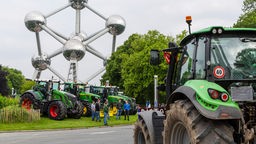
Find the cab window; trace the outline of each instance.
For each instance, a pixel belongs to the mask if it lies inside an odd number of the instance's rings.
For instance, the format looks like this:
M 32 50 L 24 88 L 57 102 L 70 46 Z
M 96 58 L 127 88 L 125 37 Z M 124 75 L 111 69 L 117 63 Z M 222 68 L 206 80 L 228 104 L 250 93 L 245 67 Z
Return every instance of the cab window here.
M 181 65 L 182 65 L 181 70 L 181 75 L 180 75 L 181 77 L 180 84 L 183 84 L 193 76 L 193 70 L 192 72 L 193 66 L 192 68 L 194 54 L 195 48 L 195 40 L 192 40 L 191 42 L 184 46 L 184 47 L 186 51 L 187 52 L 183 55 Z
M 197 46 L 196 65 L 196 70 L 195 79 L 204 79 L 205 77 L 205 52 L 207 39 L 204 37 L 199 37 Z

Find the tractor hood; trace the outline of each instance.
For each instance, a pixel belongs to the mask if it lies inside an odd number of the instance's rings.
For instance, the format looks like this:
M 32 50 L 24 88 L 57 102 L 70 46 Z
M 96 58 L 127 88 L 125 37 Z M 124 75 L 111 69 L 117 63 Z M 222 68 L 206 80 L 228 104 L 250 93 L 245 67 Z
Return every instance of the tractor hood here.
M 77 101 L 77 97 L 74 95 L 70 93 L 66 92 L 63 92 L 62 90 L 63 94 L 65 94 L 68 98 L 68 99 L 72 101 L 73 102 Z

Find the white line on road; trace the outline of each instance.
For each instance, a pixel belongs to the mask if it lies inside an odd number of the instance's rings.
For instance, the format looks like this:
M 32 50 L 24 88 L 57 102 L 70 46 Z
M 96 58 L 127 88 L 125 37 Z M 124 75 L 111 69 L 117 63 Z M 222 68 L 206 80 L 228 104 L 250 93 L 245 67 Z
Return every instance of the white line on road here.
M 116 132 L 117 131 L 103 131 L 101 132 L 96 132 L 90 133 L 91 135 L 104 134 Z

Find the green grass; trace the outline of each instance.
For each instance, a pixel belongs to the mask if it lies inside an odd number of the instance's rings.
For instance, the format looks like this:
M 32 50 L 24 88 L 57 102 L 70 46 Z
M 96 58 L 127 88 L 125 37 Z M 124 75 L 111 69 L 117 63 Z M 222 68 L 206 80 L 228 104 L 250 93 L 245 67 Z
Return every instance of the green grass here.
M 52 120 L 47 117 L 40 117 L 42 118 L 38 121 L 29 123 L 18 123 L 4 124 L 0 124 L 0 132 L 9 131 L 13 131 L 32 130 L 45 130 L 64 129 L 72 129 L 85 128 L 96 127 L 100 127 L 104 126 L 103 122 L 103 118 L 101 118 L 101 122 L 96 122 L 91 120 L 91 117 L 83 117 L 79 119 L 75 119 L 67 118 L 63 120 L 60 121 Z M 137 115 L 133 115 L 131 116 L 130 117 L 130 121 L 124 120 L 124 116 L 121 117 L 121 120 L 116 120 L 114 116 L 112 118 L 111 116 L 109 121 L 108 119 L 108 124 L 109 126 L 122 125 L 134 124 L 137 119 Z

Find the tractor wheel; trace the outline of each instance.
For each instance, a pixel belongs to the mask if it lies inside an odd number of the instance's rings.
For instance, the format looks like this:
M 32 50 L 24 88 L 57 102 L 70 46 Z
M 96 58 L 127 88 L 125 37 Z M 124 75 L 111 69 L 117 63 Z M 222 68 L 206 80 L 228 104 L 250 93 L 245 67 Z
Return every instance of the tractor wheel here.
M 90 117 L 91 115 L 91 106 L 89 102 L 85 101 L 82 102 L 82 103 L 84 107 L 83 108 L 83 113 L 86 117 Z
M 150 136 L 148 130 L 148 129 L 143 119 L 142 120 L 138 120 L 135 124 L 134 133 L 134 144 L 152 144 L 152 139 L 151 141 Z
M 38 104 L 38 103 L 32 94 L 28 93 L 26 93 L 22 95 L 20 99 L 20 106 L 28 110 L 35 109 L 40 109 L 40 104 Z
M 74 108 L 72 109 L 70 113 L 68 111 L 68 117 L 75 118 L 76 119 L 80 119 L 83 114 L 83 110 L 84 106 L 83 105 L 80 101 L 76 101 Z
M 64 102 L 58 101 L 54 101 L 50 102 L 50 103 L 48 107 L 48 116 L 50 119 L 59 120 L 63 120 L 65 117 L 67 113 L 67 110 L 64 104 L 62 103 Z
M 206 118 L 199 113 L 194 106 L 189 100 L 179 100 L 174 103 L 170 105 L 170 110 L 167 111 L 166 118 L 164 122 L 164 126 L 163 137 L 164 144 L 217 144 L 215 143 L 228 144 L 235 143 L 233 137 L 233 128 L 226 121 L 222 121 L 212 120 Z

